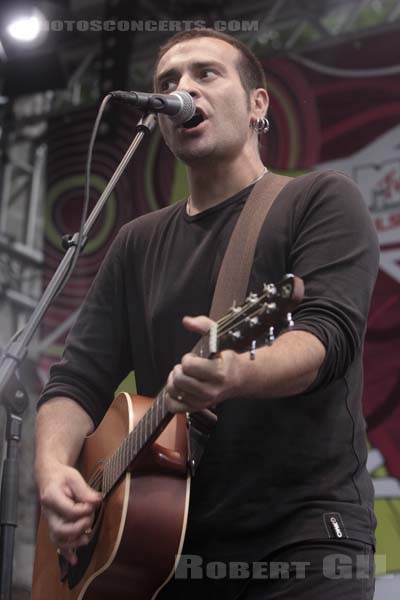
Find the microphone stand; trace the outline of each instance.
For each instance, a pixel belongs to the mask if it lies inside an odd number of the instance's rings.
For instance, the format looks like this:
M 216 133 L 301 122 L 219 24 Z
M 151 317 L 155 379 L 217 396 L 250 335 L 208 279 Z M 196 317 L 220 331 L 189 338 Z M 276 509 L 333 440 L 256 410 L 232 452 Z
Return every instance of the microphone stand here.
M 73 260 L 79 234 L 75 233 L 66 240 L 67 251 L 47 287 L 42 297 L 20 335 L 14 335 L 2 359 L 0 367 L 0 398 L 7 412 L 6 438 L 7 450 L 3 465 L 0 512 L 1 537 L 0 550 L 0 600 L 11 600 L 12 575 L 15 529 L 17 525 L 18 467 L 19 442 L 21 438 L 22 416 L 28 404 L 28 398 L 25 390 L 19 379 L 17 368 L 27 354 L 29 344 L 40 324 L 43 317 L 68 273 Z M 85 244 L 90 230 L 131 158 L 145 135 L 153 131 L 157 122 L 154 113 L 148 113 L 137 124 L 137 134 L 85 223 L 83 230 L 82 249 Z

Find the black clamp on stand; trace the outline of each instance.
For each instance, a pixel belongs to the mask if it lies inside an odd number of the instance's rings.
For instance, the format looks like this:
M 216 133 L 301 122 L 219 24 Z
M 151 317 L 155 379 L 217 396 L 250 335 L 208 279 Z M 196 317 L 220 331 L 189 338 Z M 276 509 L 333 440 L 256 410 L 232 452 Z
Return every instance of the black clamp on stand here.
M 28 403 L 26 393 L 16 374 L 18 367 L 26 355 L 29 344 L 40 324 L 45 313 L 70 274 L 74 262 L 79 234 L 77 233 L 63 241 L 63 246 L 67 251 L 30 318 L 20 334 L 15 334 L 0 362 L 0 401 L 5 405 L 7 412 L 7 450 L 4 462 L 1 495 L 0 584 L 0 600 L 11 600 L 13 555 L 15 531 L 17 524 L 18 474 L 18 454 L 22 425 L 22 416 Z M 93 209 L 83 227 L 82 239 L 86 242 L 90 230 L 131 158 L 145 135 L 151 133 L 155 128 L 157 121 L 154 113 L 149 113 L 138 122 L 136 135 L 102 194 Z
M 74 233 L 76 234 L 66 234 L 62 236 L 62 246 L 65 251 L 67 251 L 71 248 L 73 248 L 77 247 L 78 243 L 79 233 Z M 83 250 L 86 245 L 87 241 L 87 236 L 86 236 L 82 239 L 81 246 L 81 250 Z

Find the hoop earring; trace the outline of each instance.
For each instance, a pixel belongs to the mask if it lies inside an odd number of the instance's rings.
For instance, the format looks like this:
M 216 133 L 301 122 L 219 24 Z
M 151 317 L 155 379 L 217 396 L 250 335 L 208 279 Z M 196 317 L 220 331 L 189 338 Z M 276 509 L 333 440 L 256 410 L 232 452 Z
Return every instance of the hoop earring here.
M 253 126 L 255 130 L 258 134 L 266 133 L 270 130 L 270 125 L 269 121 L 267 117 L 259 117 L 255 122 Z

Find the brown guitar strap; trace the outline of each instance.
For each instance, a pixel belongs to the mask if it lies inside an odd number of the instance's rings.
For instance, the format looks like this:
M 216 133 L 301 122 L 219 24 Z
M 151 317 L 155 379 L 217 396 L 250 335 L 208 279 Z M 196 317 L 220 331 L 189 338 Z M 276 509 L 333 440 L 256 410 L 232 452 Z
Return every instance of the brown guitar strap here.
M 243 303 L 247 290 L 256 247 L 261 228 L 275 199 L 291 178 L 267 172 L 254 186 L 242 210 L 231 237 L 221 265 L 214 293 L 210 314 L 210 318 L 216 321 L 228 312 L 234 301 L 239 305 Z M 189 441 L 189 464 L 193 475 L 203 453 L 211 432 L 217 420 L 215 413 L 209 409 L 196 413 L 191 413 L 189 417 L 190 430 Z M 193 348 L 192 353 L 196 353 L 200 342 Z

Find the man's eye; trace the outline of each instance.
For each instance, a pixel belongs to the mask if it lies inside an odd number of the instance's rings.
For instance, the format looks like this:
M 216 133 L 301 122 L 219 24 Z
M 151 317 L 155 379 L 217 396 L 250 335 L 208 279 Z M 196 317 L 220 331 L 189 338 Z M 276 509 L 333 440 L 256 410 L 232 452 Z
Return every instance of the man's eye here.
M 214 71 L 210 69 L 203 69 L 205 70 L 201 71 L 200 76 L 202 78 L 208 78 L 212 77 L 216 75 L 215 71 Z
M 174 81 L 168 80 L 166 80 L 161 83 L 160 88 L 161 91 L 167 93 L 171 91 L 176 87 L 176 83 Z

